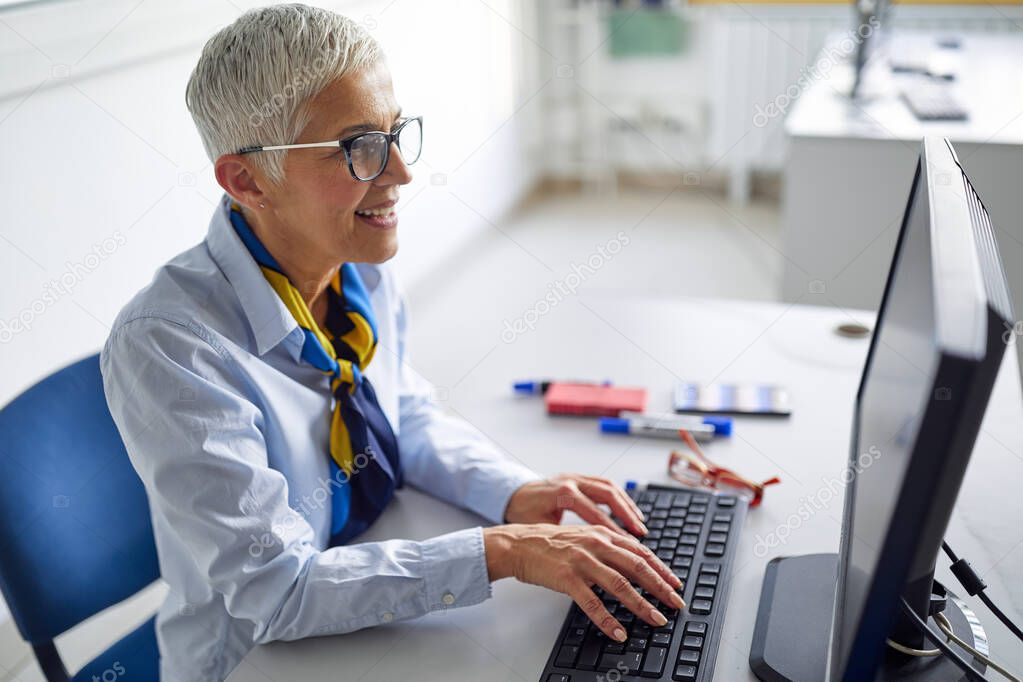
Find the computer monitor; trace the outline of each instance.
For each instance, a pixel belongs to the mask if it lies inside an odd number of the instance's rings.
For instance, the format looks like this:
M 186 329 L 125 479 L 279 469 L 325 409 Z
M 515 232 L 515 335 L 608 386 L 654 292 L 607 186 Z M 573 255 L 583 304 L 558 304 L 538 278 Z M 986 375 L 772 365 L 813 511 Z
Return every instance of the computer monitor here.
M 814 555 L 771 560 L 765 579 L 750 658 L 752 670 L 764 680 L 960 679 L 961 674 L 945 657 L 911 658 L 886 645 L 888 639 L 914 649 L 931 648 L 900 606 L 903 598 L 925 622 L 929 613 L 936 560 L 1006 346 L 1005 333 L 1013 318 L 1008 290 L 990 219 L 947 140 L 932 137 L 924 140 L 855 403 L 839 555 Z M 949 602 L 948 617 L 957 623 L 967 641 L 972 641 L 966 617 Z M 811 633 L 808 620 L 821 625 Z

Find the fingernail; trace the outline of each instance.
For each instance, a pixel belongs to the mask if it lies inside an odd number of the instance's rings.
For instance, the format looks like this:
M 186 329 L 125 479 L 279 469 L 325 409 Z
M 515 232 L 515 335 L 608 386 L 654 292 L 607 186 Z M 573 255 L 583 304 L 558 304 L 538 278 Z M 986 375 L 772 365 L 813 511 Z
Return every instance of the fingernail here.
M 652 620 L 659 626 L 663 626 L 667 623 L 667 619 L 661 612 L 656 609 L 651 609 L 650 615 Z
M 676 609 L 682 609 L 684 606 L 684 602 L 681 597 L 681 596 L 675 593 L 672 593 L 670 601 Z
M 649 534 L 649 531 L 645 524 L 641 523 L 640 522 L 639 527 L 643 535 L 645 535 Z
M 620 628 L 616 628 L 613 633 L 613 638 L 620 642 L 624 642 L 627 638 L 624 630 Z

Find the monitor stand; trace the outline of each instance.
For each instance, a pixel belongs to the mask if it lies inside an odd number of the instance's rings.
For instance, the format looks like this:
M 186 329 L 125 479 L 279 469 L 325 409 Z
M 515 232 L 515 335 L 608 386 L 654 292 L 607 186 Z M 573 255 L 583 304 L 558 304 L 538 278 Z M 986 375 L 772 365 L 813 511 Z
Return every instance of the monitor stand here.
M 766 682 L 817 682 L 827 679 L 826 665 L 834 599 L 838 560 L 838 554 L 814 554 L 774 559 L 769 562 L 765 574 L 749 660 L 750 666 L 757 678 Z M 966 680 L 965 674 L 945 657 L 913 658 L 889 649 L 876 679 L 884 680 L 940 682 Z M 986 636 L 977 618 L 962 601 L 949 593 L 945 613 L 956 635 L 982 652 L 987 650 Z M 972 665 L 982 674 L 986 667 L 974 659 Z M 964 659 L 970 662 L 972 658 L 966 651 L 960 651 Z M 932 620 L 930 624 L 934 632 L 940 632 Z

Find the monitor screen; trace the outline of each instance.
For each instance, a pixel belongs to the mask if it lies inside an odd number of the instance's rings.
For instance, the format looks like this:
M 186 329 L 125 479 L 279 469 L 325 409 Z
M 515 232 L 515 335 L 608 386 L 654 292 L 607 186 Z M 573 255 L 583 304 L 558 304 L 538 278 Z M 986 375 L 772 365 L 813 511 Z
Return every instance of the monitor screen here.
M 840 565 L 832 653 L 839 670 L 845 670 L 853 639 L 860 625 L 868 592 L 908 469 L 919 424 L 931 396 L 939 355 L 937 350 L 932 265 L 926 178 L 918 171 L 899 242 L 861 386 L 854 429 L 854 456 L 849 461 L 847 513 L 842 540 L 844 562 Z

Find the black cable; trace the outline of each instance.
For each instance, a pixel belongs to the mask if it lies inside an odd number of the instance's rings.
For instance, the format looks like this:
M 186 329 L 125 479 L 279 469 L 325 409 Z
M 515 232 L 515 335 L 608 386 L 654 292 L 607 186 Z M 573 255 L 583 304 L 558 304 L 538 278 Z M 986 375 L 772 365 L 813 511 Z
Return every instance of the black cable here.
M 973 570 L 967 561 L 958 557 L 947 543 L 943 541 L 942 548 L 948 556 L 952 563 L 951 570 L 957 579 L 970 596 L 978 596 L 987 607 L 1018 639 L 1023 640 L 1023 631 L 996 606 L 993 602 L 984 592 L 987 586 L 983 581 Z
M 930 641 L 953 663 L 963 671 L 972 682 L 988 682 L 987 678 L 976 670 L 963 658 L 953 650 L 943 637 L 932 630 L 909 605 L 904 598 L 900 598 L 901 605 L 904 612 Z

